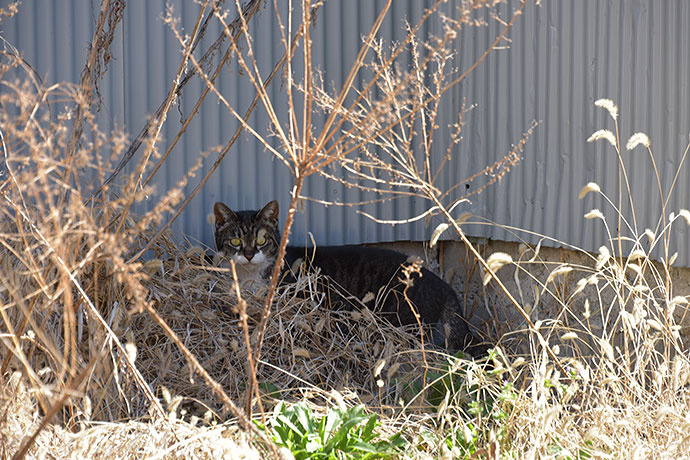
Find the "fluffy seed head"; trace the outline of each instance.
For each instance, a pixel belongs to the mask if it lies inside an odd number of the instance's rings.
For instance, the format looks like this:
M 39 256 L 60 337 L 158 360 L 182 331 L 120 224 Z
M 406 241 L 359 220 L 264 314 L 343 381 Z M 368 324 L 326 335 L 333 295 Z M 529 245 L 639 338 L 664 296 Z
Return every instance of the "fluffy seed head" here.
M 496 252 L 491 255 L 487 260 L 487 264 L 490 270 L 494 272 L 494 273 L 504 265 L 513 263 L 512 257 L 508 254 L 501 252 Z M 491 279 L 491 275 L 489 272 L 485 272 L 483 278 L 483 284 L 486 286 Z
M 642 250 L 638 248 L 636 248 L 629 254 L 628 259 L 631 263 L 632 262 L 639 259 L 643 259 L 647 257 L 647 254 Z
M 442 234 L 448 229 L 449 225 L 445 223 L 442 223 L 437 226 L 432 235 L 430 242 L 430 246 L 433 248 L 436 244 Z
M 679 212 L 679 216 L 685 219 L 686 224 L 690 225 L 690 213 L 689 211 L 685 209 L 681 209 Z
M 604 220 L 605 220 L 603 213 L 598 209 L 593 209 L 583 216 L 587 219 L 591 219 L 598 218 Z
M 578 199 L 582 199 L 583 198 L 590 192 L 595 192 L 599 193 L 600 192 L 600 188 L 597 183 L 591 182 L 586 185 L 586 186 L 582 188 L 580 192 L 579 191 Z
M 629 151 L 641 144 L 648 148 L 650 147 L 650 142 L 648 136 L 644 133 L 639 132 L 632 135 L 627 142 L 626 149 Z
M 600 99 L 595 102 L 595 106 L 603 108 L 607 110 L 614 121 L 617 120 L 618 112 L 618 108 L 612 100 L 608 99 Z
M 577 334 L 574 332 L 570 332 L 563 334 L 561 337 L 561 341 L 573 340 L 578 338 Z
M 602 245 L 599 249 L 599 253 L 597 257 L 596 270 L 600 270 L 604 267 L 611 257 L 611 254 L 608 248 Z
M 611 145 L 615 147 L 617 146 L 616 142 L 616 138 L 612 132 L 608 130 L 603 129 L 597 131 L 590 136 L 587 140 L 587 142 L 592 142 L 603 139 L 608 141 Z

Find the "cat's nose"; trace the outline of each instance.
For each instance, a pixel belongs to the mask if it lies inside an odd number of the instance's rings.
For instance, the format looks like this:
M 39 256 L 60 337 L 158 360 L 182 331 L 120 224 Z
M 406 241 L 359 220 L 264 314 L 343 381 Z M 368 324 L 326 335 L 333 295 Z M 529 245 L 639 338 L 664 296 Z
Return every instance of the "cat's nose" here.
M 251 261 L 251 260 L 254 256 L 256 252 L 252 250 L 248 249 L 246 249 L 243 254 L 247 260 L 247 261 Z

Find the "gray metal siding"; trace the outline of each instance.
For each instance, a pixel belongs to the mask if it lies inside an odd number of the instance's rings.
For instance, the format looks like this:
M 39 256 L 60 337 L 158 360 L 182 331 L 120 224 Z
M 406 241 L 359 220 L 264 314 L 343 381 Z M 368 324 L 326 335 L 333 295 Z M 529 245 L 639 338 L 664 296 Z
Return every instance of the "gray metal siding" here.
M 690 128 L 688 76 L 690 72 L 690 33 L 686 25 L 690 16 L 690 3 L 683 1 L 546 0 L 539 8 L 531 4 L 512 30 L 510 48 L 495 51 L 471 77 L 455 88 L 441 110 L 439 139 L 448 138 L 448 124 L 455 122 L 463 97 L 476 106 L 470 113 L 459 150 L 442 177 L 443 185 L 450 186 L 502 157 L 535 119 L 540 123 L 523 153 L 523 160 L 499 183 L 491 187 L 457 212 L 468 210 L 491 221 L 554 237 L 559 241 L 594 251 L 607 241 L 600 222 L 583 220 L 583 214 L 594 206 L 602 209 L 615 231 L 615 216 L 598 197 L 576 198 L 582 185 L 594 180 L 615 201 L 618 188 L 618 163 L 612 148 L 605 142 L 585 143 L 591 133 L 601 128 L 614 129 L 607 112 L 592 105 L 597 98 L 612 98 L 620 108 L 621 143 L 637 130 L 648 133 L 666 192 L 688 140 Z M 133 138 L 165 97 L 180 59 L 180 47 L 160 18 L 166 4 L 164 0 L 129 1 L 113 50 L 115 58 L 101 86 L 105 106 L 99 116 L 105 129 L 125 125 Z M 59 81 L 78 81 L 93 31 L 98 2 L 79 0 L 59 2 L 37 0 L 23 3 L 17 16 L 0 24 L 0 34 L 19 49 L 48 84 Z M 173 228 L 211 246 L 213 233 L 207 219 L 214 201 L 222 199 L 235 209 L 258 208 L 270 199 L 277 199 L 285 210 L 292 182 L 288 170 L 248 134 L 243 134 L 220 168 Z M 329 0 L 321 10 L 313 36 L 316 65 L 324 71 L 324 81 L 340 86 L 361 45 L 361 40 L 385 2 L 381 0 Z M 303 241 L 309 230 L 320 244 L 427 239 L 437 222 L 381 227 L 359 216 L 353 209 L 307 202 L 296 220 L 293 241 Z M 175 185 L 201 152 L 226 142 L 238 124 L 211 95 L 156 179 L 158 194 Z M 660 212 L 658 192 L 647 153 L 640 148 L 622 154 L 630 176 L 640 231 L 655 226 Z M 252 25 L 255 50 L 264 77 L 280 57 L 277 26 L 270 1 Z M 480 56 L 501 28 L 492 20 L 486 28 L 465 28 L 457 40 L 457 68 L 464 71 Z M 235 63 L 220 78 L 218 88 L 241 115 L 255 93 Z M 402 18 L 414 21 L 422 16 L 426 2 L 420 0 L 396 1 L 380 35 L 387 40 L 402 38 Z M 309 179 L 304 193 L 319 199 L 358 201 L 372 196 L 314 177 Z M 425 209 L 423 200 L 413 199 L 368 206 L 364 209 L 383 218 L 406 218 Z M 505 240 L 539 241 L 539 237 L 494 226 L 470 226 L 469 234 Z M 687 173 L 681 174 L 667 211 L 687 208 L 690 184 Z M 172 1 L 186 31 L 190 31 L 199 7 L 194 1 Z M 680 252 L 679 262 L 688 265 L 688 235 L 681 224 L 674 231 L 674 249 Z M 204 87 L 198 80 L 187 85 L 180 105 L 186 116 Z M 174 108 L 163 131 L 162 150 L 178 131 L 180 116 Z M 268 90 L 280 113 L 285 113 L 286 101 L 279 79 Z M 260 106 L 249 121 L 263 133 L 268 120 Z M 504 18 L 519 4 L 513 0 L 498 8 Z M 220 31 L 215 23 L 203 43 L 204 50 Z M 440 32 L 441 23 L 431 22 L 422 33 Z M 204 172 L 198 173 L 185 190 L 189 193 Z M 443 6 L 450 15 L 460 1 Z M 215 161 L 214 154 L 204 161 L 204 171 Z M 445 147 L 436 143 L 438 157 Z

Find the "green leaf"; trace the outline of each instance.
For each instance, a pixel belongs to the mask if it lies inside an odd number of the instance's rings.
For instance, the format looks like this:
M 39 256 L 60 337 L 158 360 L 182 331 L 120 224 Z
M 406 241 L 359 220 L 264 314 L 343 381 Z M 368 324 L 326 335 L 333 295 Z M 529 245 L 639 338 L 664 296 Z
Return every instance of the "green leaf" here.
M 366 424 L 362 432 L 362 437 L 365 441 L 369 441 L 377 436 L 374 432 L 377 422 L 377 418 L 375 414 L 372 414 Z
M 314 423 L 310 409 L 306 405 L 302 404 L 298 404 L 293 406 L 297 420 L 304 429 L 306 433 L 310 433 L 314 431 Z
M 315 416 L 306 404 L 299 403 L 289 407 L 283 401 L 276 406 L 270 424 L 272 436 L 276 443 L 289 449 L 296 460 L 362 460 L 386 458 L 400 454 L 409 443 L 399 434 L 388 439 L 374 443 L 369 442 L 378 436 L 375 430 L 377 423 L 377 414 L 367 414 L 363 405 L 352 407 L 344 411 L 337 408 L 331 408 L 324 417 Z
M 280 392 L 281 392 L 280 388 L 273 384 L 269 383 L 260 383 L 259 386 L 260 390 L 263 392 L 265 397 L 277 398 L 280 396 Z
M 276 418 L 276 422 L 277 424 L 286 426 L 296 433 L 300 436 L 304 436 L 304 431 L 298 427 L 289 419 L 284 415 L 281 415 Z
M 323 421 L 322 438 L 324 441 L 325 445 L 331 437 L 335 430 L 341 422 L 341 415 L 339 411 L 334 410 L 330 410 L 324 418 Z
M 396 449 L 399 450 L 403 450 L 409 447 L 410 443 L 403 437 L 401 433 L 397 433 L 390 438 L 388 442 Z
M 379 453 L 379 449 L 372 445 L 371 444 L 359 441 L 356 441 L 349 445 L 349 447 L 353 450 L 355 449 L 363 452 L 374 453 Z

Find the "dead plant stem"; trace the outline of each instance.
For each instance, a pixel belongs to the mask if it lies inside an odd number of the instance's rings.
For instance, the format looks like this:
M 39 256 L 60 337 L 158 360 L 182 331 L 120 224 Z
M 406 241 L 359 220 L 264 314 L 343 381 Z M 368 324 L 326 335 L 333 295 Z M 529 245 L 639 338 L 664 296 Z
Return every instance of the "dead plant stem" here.
M 149 160 L 154 151 L 156 142 L 159 137 L 163 124 L 166 119 L 178 92 L 181 78 L 184 71 L 187 67 L 189 59 L 192 54 L 192 47 L 199 32 L 205 11 L 208 5 L 209 0 L 204 0 L 199 13 L 194 27 L 185 50 L 184 56 L 179 66 L 172 86 L 165 100 L 163 111 L 156 117 L 154 125 L 154 133 L 150 136 L 150 141 L 139 165 L 136 182 L 131 185 L 134 187 L 121 215 L 119 225 L 117 229 L 116 234 L 120 233 L 123 227 L 130 209 L 134 202 L 136 195 L 136 188 L 138 188 Z
M 244 129 L 251 129 L 248 122 L 250 116 L 261 98 L 259 91 L 255 96 L 243 117 L 240 117 L 234 113 L 241 124 L 236 130 L 233 136 L 226 144 L 218 155 L 218 157 L 199 183 L 179 207 L 171 217 L 155 235 L 147 241 L 143 248 L 128 260 L 129 263 L 138 259 L 147 251 L 158 238 L 160 238 L 181 214 L 191 201 L 198 193 L 208 181 L 223 160 L 230 149 L 235 143 Z M 267 88 L 286 61 L 290 51 L 287 51 L 275 65 L 272 71 L 263 83 L 263 88 Z M 293 40 L 293 46 L 301 37 L 302 31 L 300 28 Z M 207 80 L 207 85 L 217 94 L 217 90 L 211 81 Z
M 370 143 L 376 138 L 390 131 L 399 123 L 412 116 L 418 111 L 440 97 L 457 84 L 464 80 L 480 63 L 484 61 L 491 51 L 495 49 L 511 28 L 515 20 L 523 11 L 527 2 L 523 0 L 521 5 L 511 18 L 497 38 L 473 64 L 472 66 L 456 79 L 444 86 L 438 93 L 431 96 L 418 105 L 414 107 L 400 119 L 393 121 L 385 128 L 374 133 L 357 144 L 336 155 L 331 154 L 332 150 L 341 143 L 340 139 L 344 139 L 353 134 L 374 116 L 377 114 L 373 111 L 360 122 L 344 133 L 338 141 L 334 141 L 331 147 L 325 150 L 322 156 L 326 160 L 314 165 L 313 170 L 319 170 L 331 163 L 345 157 L 350 153 Z M 387 103 L 395 95 L 390 95 L 382 102 Z M 436 49 L 442 45 L 439 44 Z M 406 80 L 410 78 L 409 75 Z
M 92 101 L 93 87 L 95 81 L 98 76 L 94 75 L 96 66 L 96 62 L 100 49 L 98 39 L 102 34 L 111 5 L 111 0 L 102 0 L 99 16 L 90 46 L 89 56 L 81 75 L 81 80 L 79 90 L 80 95 L 77 100 L 76 112 L 71 134 L 68 143 L 65 160 L 68 161 L 74 157 L 78 143 L 83 133 L 83 114 L 85 107 L 90 106 Z M 111 29 L 110 33 L 114 33 Z
M 134 155 L 141 145 L 143 141 L 150 133 L 155 121 L 162 117 L 168 98 L 166 97 L 156 111 L 154 116 L 150 119 L 147 122 L 135 139 L 130 145 L 118 164 L 108 177 L 94 194 L 92 198 L 100 195 L 105 187 L 111 183 L 124 168 Z M 213 56 L 214 52 L 225 38 L 225 31 L 222 31 L 220 35 L 213 44 L 209 48 L 202 57 L 200 61 L 205 62 Z M 257 11 L 259 7 L 265 0 L 251 0 L 245 6 L 245 10 L 250 18 Z M 187 71 L 187 72 L 177 88 L 177 94 L 186 85 L 197 72 L 197 66 Z M 201 32 L 197 35 L 197 39 L 193 43 L 192 52 L 200 41 L 201 35 L 206 27 L 202 27 Z M 237 20 L 233 21 L 234 26 Z
M 237 297 L 237 304 L 238 312 L 242 327 L 243 335 L 247 349 L 247 361 L 248 373 L 250 377 L 250 383 L 247 388 L 253 388 L 257 383 L 256 369 L 254 365 L 255 361 L 253 357 L 249 330 L 247 308 L 247 303 L 242 297 L 240 287 L 240 283 L 237 274 L 235 261 L 231 260 L 231 270 L 234 283 L 235 293 Z M 265 412 L 260 398 L 256 401 L 258 403 L 263 425 L 266 426 Z M 247 399 L 246 411 L 247 417 L 251 417 L 252 410 L 251 405 L 251 398 Z
M 275 446 L 250 420 L 251 414 L 244 414 L 240 408 L 234 403 L 224 391 L 222 386 L 215 380 L 211 376 L 203 367 L 199 362 L 194 354 L 189 350 L 165 321 L 151 305 L 147 304 L 146 308 L 149 313 L 185 356 L 192 370 L 200 374 L 207 384 L 237 418 L 241 426 L 247 431 L 257 436 L 266 445 L 270 447 L 277 458 L 280 458 L 278 454 Z
M 287 214 L 286 221 L 284 225 L 277 257 L 270 280 L 268 292 L 266 296 L 260 322 L 258 326 L 258 330 L 253 353 L 254 353 L 254 376 L 256 372 L 256 366 L 259 362 L 263 340 L 275 293 L 282 269 L 282 262 L 285 256 L 290 231 L 293 223 L 296 210 L 305 177 L 298 171 L 296 181 L 291 193 L 291 200 Z M 259 400 L 260 396 L 258 385 L 255 378 L 252 387 L 248 388 L 247 393 L 248 406 L 249 407 L 253 392 Z
M 58 269 L 68 276 L 71 283 L 76 289 L 82 299 L 108 335 L 110 340 L 115 344 L 123 359 L 131 370 L 134 377 L 140 387 L 147 397 L 152 406 L 161 416 L 165 416 L 163 409 L 159 402 L 132 361 L 129 358 L 124 347 L 116 335 L 104 320 L 100 313 L 86 293 L 74 273 L 72 273 L 65 261 L 60 256 L 38 228 L 31 221 L 28 215 L 23 212 L 16 204 L 15 208 L 32 229 L 34 233 L 47 249 L 49 253 L 54 253 Z
M 530 317 L 524 309 L 493 270 L 489 266 L 486 261 L 476 249 L 463 232 L 460 226 L 434 194 L 427 194 L 428 199 L 435 204 L 472 254 L 482 267 L 491 277 L 496 283 L 500 290 L 513 305 L 523 318 L 528 326 L 531 333 L 535 334 L 544 349 L 565 377 L 569 374 L 562 365 L 559 359 L 541 333 L 535 326 Z
M 187 129 L 189 125 L 196 115 L 203 101 L 211 90 L 211 85 L 215 84 L 215 82 L 221 71 L 225 66 L 232 53 L 237 47 L 229 46 L 220 61 L 212 75 L 190 113 L 184 121 L 180 129 L 162 157 L 158 161 L 156 165 L 148 176 L 143 185 L 147 186 L 154 176 L 162 166 Z M 246 14 L 250 20 L 258 9 L 262 1 L 255 1 L 245 6 Z M 235 45 L 239 41 L 241 34 L 241 29 L 237 29 L 231 39 Z M 193 74 L 197 74 L 201 66 L 195 65 L 185 79 L 186 80 Z M 227 28 L 232 28 L 233 23 Z M 203 56 L 199 63 L 203 62 Z

